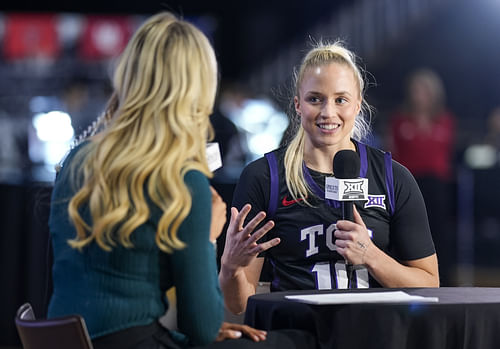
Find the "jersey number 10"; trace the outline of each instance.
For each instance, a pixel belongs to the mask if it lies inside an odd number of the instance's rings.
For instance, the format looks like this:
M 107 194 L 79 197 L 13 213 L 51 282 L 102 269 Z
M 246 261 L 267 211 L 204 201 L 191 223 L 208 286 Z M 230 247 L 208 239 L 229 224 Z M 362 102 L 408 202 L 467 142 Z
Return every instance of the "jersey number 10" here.
M 320 290 L 323 289 L 347 289 L 348 281 L 346 269 L 344 262 L 337 262 L 334 266 L 334 272 L 332 273 L 330 262 L 320 262 L 315 264 L 311 271 L 315 273 L 316 281 L 316 288 Z M 356 281 L 356 288 L 369 288 L 368 271 L 364 266 L 363 268 L 357 269 L 353 271 Z

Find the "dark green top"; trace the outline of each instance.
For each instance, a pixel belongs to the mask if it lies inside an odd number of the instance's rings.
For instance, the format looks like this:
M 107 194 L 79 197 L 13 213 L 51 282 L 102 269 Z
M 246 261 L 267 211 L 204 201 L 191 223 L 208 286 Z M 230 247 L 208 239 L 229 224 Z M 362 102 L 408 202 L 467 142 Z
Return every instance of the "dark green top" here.
M 177 333 L 172 334 L 181 344 L 197 345 L 209 343 L 215 339 L 223 319 L 223 300 L 218 281 L 214 247 L 209 240 L 209 230 L 211 218 L 211 194 L 207 178 L 199 171 L 189 171 L 184 179 L 192 195 L 191 211 L 180 227 L 177 235 L 188 246 L 171 254 L 163 253 L 155 244 L 156 225 L 161 215 L 161 209 L 150 203 L 151 214 L 148 221 L 133 232 L 131 238 L 134 247 L 128 249 L 118 244 L 110 253 L 103 250 L 95 243 L 91 243 L 80 252 L 68 246 L 67 240 L 75 237 L 76 233 L 67 213 L 69 200 L 75 192 L 70 177 L 69 164 L 77 151 L 83 149 L 81 144 L 71 152 L 56 180 L 53 192 L 49 223 L 54 252 L 53 278 L 54 290 L 49 306 L 49 318 L 77 313 L 84 317 L 91 337 L 95 338 L 134 326 L 151 324 L 164 314 L 169 306 L 164 292 L 172 286 L 176 286 L 178 328 L 187 338 Z M 90 222 L 88 205 L 79 210 L 86 221 Z

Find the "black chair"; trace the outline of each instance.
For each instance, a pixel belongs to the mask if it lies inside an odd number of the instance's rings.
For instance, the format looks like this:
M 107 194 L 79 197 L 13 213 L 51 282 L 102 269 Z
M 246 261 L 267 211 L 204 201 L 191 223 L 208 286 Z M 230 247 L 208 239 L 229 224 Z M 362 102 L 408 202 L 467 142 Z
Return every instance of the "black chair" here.
M 83 349 L 94 349 L 87 330 L 84 319 L 78 315 L 74 315 L 50 319 L 36 319 L 30 303 L 25 303 L 18 309 L 15 320 L 16 326 L 24 349 L 49 349 L 60 348 Z

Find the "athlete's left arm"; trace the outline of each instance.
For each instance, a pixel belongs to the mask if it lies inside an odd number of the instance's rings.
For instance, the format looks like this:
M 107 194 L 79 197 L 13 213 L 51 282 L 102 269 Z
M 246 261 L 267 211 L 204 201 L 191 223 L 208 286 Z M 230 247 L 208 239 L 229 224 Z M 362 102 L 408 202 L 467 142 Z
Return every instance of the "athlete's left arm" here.
M 406 261 L 401 262 L 410 268 L 414 268 L 419 269 L 428 274 L 429 275 L 423 274 L 423 279 L 429 278 L 430 287 L 439 287 L 440 282 L 439 281 L 438 262 L 436 252 L 430 256 L 414 260 Z
M 392 288 L 401 287 L 439 287 L 440 283 L 439 278 L 438 265 L 436 253 L 426 257 L 409 261 L 405 261 L 399 262 L 383 252 L 372 243 L 367 252 L 365 260 L 367 261 L 366 266 L 373 277 L 384 287 Z
M 337 222 L 337 229 L 335 232 L 337 251 L 340 254 L 353 265 L 364 265 L 369 271 L 372 276 L 384 287 L 390 288 L 403 287 L 439 287 L 439 278 L 437 258 L 435 253 L 423 258 L 400 262 L 390 256 L 376 246 L 369 237 L 366 227 L 358 211 L 354 207 L 354 222 L 342 220 Z
M 435 250 L 432 237 L 431 230 L 429 226 L 425 202 L 419 187 L 413 176 L 409 170 L 394 160 L 393 165 L 395 200 L 395 209 L 391 221 L 391 244 L 393 249 L 391 255 L 395 256 L 396 260 L 403 265 L 410 274 L 402 279 L 405 279 L 404 285 L 408 287 L 416 286 L 439 287 L 439 282 L 438 259 Z M 434 234 L 439 234 L 439 231 L 434 231 Z M 410 280 L 411 276 L 416 279 Z
M 400 263 L 373 245 L 376 250 L 372 251 L 374 256 L 366 259 L 369 261 L 366 265 L 372 276 L 384 287 L 440 287 L 437 258 L 435 253 L 430 256 L 410 261 L 404 261 Z
M 376 246 L 370 238 L 362 218 L 355 208 L 354 213 L 355 222 L 345 221 L 338 221 L 335 233 L 337 250 L 342 256 L 353 264 L 361 264 L 366 266 L 372 276 L 384 287 L 439 287 L 439 276 L 437 258 L 428 221 L 424 199 L 412 174 L 402 165 L 393 160 L 395 211 L 391 216 L 390 225 L 390 255 Z

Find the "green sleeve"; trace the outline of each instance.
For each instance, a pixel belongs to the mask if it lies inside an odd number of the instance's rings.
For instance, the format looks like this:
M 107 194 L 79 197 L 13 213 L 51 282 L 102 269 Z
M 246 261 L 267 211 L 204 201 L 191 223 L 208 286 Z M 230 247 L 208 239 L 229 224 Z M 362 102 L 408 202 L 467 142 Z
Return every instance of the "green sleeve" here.
M 186 245 L 185 249 L 175 251 L 171 257 L 173 280 L 176 290 L 178 317 L 178 327 L 181 332 L 188 336 L 191 345 L 201 345 L 213 342 L 223 321 L 223 299 L 218 281 L 215 249 L 209 238 L 211 217 L 211 195 L 208 179 L 198 171 L 191 171 L 186 174 L 184 179 L 192 194 L 192 205 L 190 213 L 181 225 L 177 235 Z

